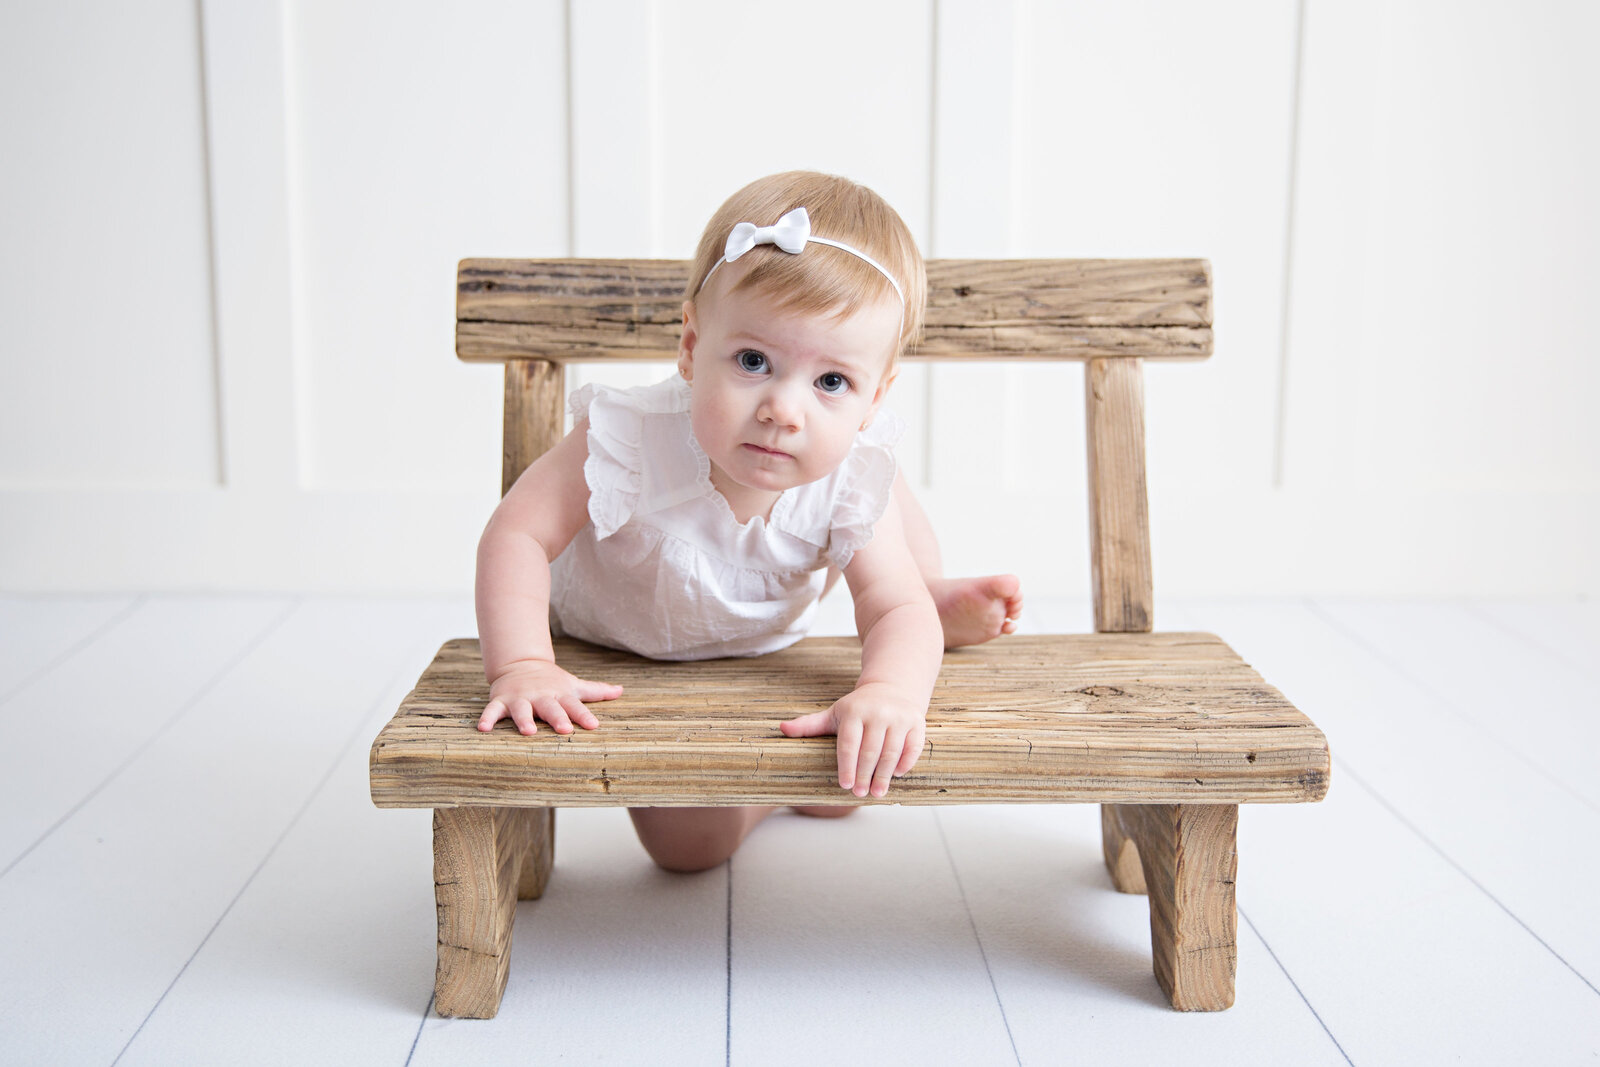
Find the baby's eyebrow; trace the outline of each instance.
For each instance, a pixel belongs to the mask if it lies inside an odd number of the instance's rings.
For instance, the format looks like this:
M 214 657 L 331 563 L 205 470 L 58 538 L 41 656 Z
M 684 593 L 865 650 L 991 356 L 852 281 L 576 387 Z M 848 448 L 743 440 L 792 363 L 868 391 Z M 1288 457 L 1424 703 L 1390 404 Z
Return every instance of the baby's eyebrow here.
M 832 357 L 828 357 L 825 361 L 825 365 L 840 370 L 848 376 L 859 379 L 865 375 L 864 367 L 851 361 Z

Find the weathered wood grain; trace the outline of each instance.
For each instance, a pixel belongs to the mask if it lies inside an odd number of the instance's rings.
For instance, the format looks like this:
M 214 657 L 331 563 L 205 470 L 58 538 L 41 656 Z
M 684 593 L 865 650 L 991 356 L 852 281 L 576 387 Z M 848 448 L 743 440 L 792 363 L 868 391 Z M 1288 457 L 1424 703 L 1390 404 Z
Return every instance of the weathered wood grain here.
M 1123 821 L 1119 816 L 1119 805 L 1101 804 L 1103 848 L 1104 858 L 1114 887 L 1118 892 L 1143 895 L 1147 892 L 1140 855 L 1135 839 L 1124 829 Z
M 1220 1011 L 1234 1002 L 1237 947 L 1236 871 L 1238 806 L 1225 804 L 1153 805 L 1104 805 L 1103 816 L 1113 880 L 1120 891 L 1149 893 L 1154 974 L 1175 1009 L 1186 1011 Z M 1138 888 L 1128 867 L 1135 861 L 1139 866 Z M 1110 842 L 1113 834 L 1119 843 L 1114 864 Z
M 553 866 L 555 839 L 555 808 L 520 808 L 501 810 L 518 812 L 524 821 L 523 836 L 525 843 L 517 889 L 517 899 L 522 900 L 539 899 L 546 886 Z
M 506 363 L 504 371 L 502 478 L 502 495 L 507 492 L 528 465 L 561 440 L 564 425 L 565 377 L 563 364 L 543 360 L 519 360 Z
M 909 358 L 946 359 L 1082 360 L 1099 357 L 1137 357 L 1168 360 L 1208 358 L 1212 349 L 1210 265 L 1203 259 L 1162 260 L 933 260 L 928 263 L 930 291 L 923 339 Z M 459 264 L 457 298 L 457 355 L 467 361 L 667 359 L 676 357 L 689 263 L 675 260 L 535 260 L 467 259 Z
M 504 724 L 487 735 L 473 725 L 488 699 L 476 640 L 448 641 L 370 749 L 372 799 L 379 807 L 440 807 L 475 804 L 680 806 L 738 804 L 1053 802 L 1162 803 L 1297 802 L 1319 800 L 1326 791 L 1330 758 L 1323 734 L 1216 636 L 1202 633 L 1012 636 L 980 648 L 948 653 L 928 716 L 927 742 L 917 766 L 881 800 L 858 799 L 837 787 L 834 737 L 784 738 L 776 724 L 795 715 L 825 708 L 852 688 L 859 670 L 859 644 L 854 638 L 813 638 L 763 658 L 661 663 L 572 641 L 557 642 L 557 661 L 576 675 L 624 685 L 623 698 L 596 705 L 602 728 L 560 736 L 544 728 L 530 738 Z
M 438 938 L 435 1008 L 444 1017 L 492 1018 L 496 1014 L 508 975 L 510 942 L 522 859 L 526 849 L 526 821 L 515 808 L 476 807 L 435 810 L 433 822 L 434 873 Z
M 1139 632 L 1153 629 L 1153 581 L 1145 467 L 1145 441 L 1141 360 L 1093 360 L 1085 364 L 1085 380 L 1092 598 L 1096 632 Z

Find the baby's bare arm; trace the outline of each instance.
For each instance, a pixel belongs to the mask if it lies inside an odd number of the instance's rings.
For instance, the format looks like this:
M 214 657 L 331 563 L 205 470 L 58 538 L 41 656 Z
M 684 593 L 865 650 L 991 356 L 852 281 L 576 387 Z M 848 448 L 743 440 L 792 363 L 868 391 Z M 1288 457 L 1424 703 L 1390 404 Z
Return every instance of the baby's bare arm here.
M 782 723 L 783 730 L 789 737 L 836 733 L 840 786 L 859 796 L 885 796 L 891 777 L 906 774 L 920 755 L 924 736 L 926 711 L 942 660 L 943 637 L 938 615 L 904 539 L 897 506 L 892 500 L 867 546 L 857 552 L 844 573 L 855 601 L 857 626 L 862 638 L 862 670 L 855 689 L 826 710 Z
M 481 649 L 492 696 L 477 726 L 489 731 L 499 719 L 509 717 L 523 734 L 535 732 L 535 718 L 542 718 L 560 733 L 572 732 L 572 722 L 591 730 L 599 723 L 582 701 L 612 699 L 622 692 L 618 686 L 578 679 L 555 665 L 548 621 L 551 560 L 560 553 L 587 521 L 588 490 L 582 471 L 587 454 L 585 421 L 523 473 L 493 513 L 478 546 L 475 598 Z

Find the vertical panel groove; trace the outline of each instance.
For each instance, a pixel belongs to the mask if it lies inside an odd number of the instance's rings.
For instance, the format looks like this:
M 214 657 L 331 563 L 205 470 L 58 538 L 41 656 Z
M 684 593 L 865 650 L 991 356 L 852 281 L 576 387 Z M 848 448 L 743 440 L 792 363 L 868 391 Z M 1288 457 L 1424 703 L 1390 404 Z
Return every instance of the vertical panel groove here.
M 647 27 L 646 36 L 647 121 L 646 142 L 649 199 L 646 207 L 649 256 L 659 258 L 663 256 L 663 125 L 661 115 L 662 86 L 660 56 L 660 0 L 646 0 Z
M 288 314 L 290 396 L 292 404 L 290 427 L 294 453 L 293 468 L 296 490 L 314 486 L 311 451 L 312 434 L 309 396 L 307 303 L 305 292 L 305 243 L 301 238 L 299 220 L 305 198 L 300 187 L 298 101 L 293 51 L 295 46 L 295 25 L 289 0 L 277 2 L 277 25 L 281 46 L 280 56 L 282 93 L 285 178 L 284 184 L 287 257 L 289 272 Z
M 931 0 L 929 7 L 930 28 L 929 139 L 927 243 L 925 254 L 931 256 L 937 246 L 939 137 L 938 132 L 941 97 L 939 90 L 940 65 L 939 60 L 940 26 L 939 12 L 941 0 Z
M 566 227 L 567 256 L 577 257 L 576 216 L 576 178 L 575 167 L 573 47 L 573 33 L 572 0 L 566 0 L 562 7 L 564 52 L 563 56 L 565 97 L 564 108 L 565 119 Z
M 936 247 L 938 218 L 939 139 L 938 134 L 941 100 L 939 85 L 940 0 L 930 0 L 930 76 L 927 246 L 924 250 L 925 256 L 932 256 Z M 921 386 L 921 424 L 918 444 L 922 458 L 919 488 L 925 491 L 934 486 L 934 435 L 933 430 L 936 406 L 934 400 L 939 369 L 931 365 L 924 371 Z
M 202 187 L 207 265 L 207 295 L 211 357 L 215 467 L 213 482 L 218 488 L 227 487 L 229 479 L 229 452 L 227 446 L 227 426 L 222 376 L 221 337 L 219 325 L 219 313 L 216 232 L 216 203 L 214 191 L 213 156 L 203 0 L 194 0 L 196 53 L 198 81 L 202 177 Z
M 1280 319 L 1280 344 L 1278 356 L 1276 405 L 1274 419 L 1272 488 L 1283 488 L 1286 426 L 1287 378 L 1289 363 L 1290 317 L 1292 307 L 1296 197 L 1298 174 L 1306 0 L 1297 0 L 1296 11 L 1288 179 Z

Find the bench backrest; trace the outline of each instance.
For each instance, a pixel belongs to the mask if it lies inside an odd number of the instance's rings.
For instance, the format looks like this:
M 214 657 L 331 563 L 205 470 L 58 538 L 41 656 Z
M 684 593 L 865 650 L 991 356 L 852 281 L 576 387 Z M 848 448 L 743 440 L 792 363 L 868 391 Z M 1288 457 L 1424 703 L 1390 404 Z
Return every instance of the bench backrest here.
M 1206 260 L 946 260 L 928 260 L 929 297 L 923 339 L 908 359 L 1080 360 L 1086 363 L 1089 512 L 1095 628 L 1100 632 L 1144 632 L 1152 629 L 1152 583 L 1144 449 L 1142 361 L 1208 358 L 1212 349 L 1211 268 Z M 468 259 L 458 265 L 456 348 L 462 361 L 505 363 L 502 491 L 563 434 L 564 364 L 572 362 L 676 359 L 689 266 L 688 261 L 568 259 L 536 260 Z

